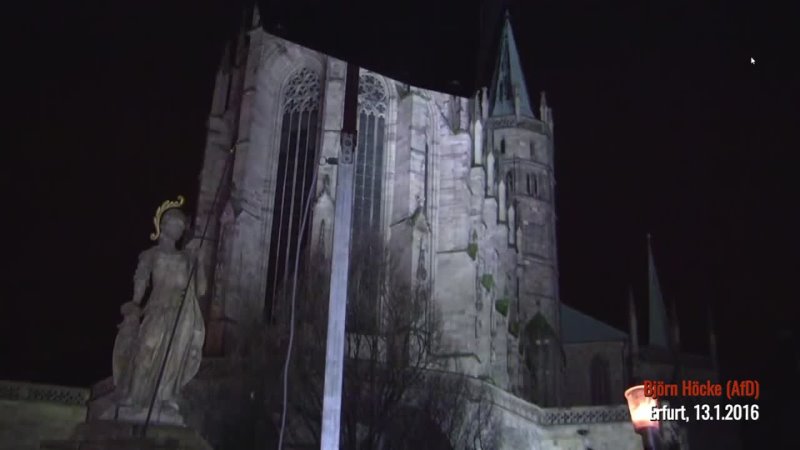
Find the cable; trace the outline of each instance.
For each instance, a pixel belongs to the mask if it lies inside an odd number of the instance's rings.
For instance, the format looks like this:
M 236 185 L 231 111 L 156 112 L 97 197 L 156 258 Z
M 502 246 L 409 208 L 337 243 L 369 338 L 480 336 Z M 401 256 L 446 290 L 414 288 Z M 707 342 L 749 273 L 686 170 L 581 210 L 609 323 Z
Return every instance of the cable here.
M 290 320 L 289 339 L 285 364 L 283 374 L 283 398 L 281 424 L 279 435 L 278 450 L 282 450 L 283 446 L 283 438 L 285 429 L 288 398 L 288 374 L 293 345 L 295 321 L 295 310 L 297 283 L 300 255 L 308 215 L 312 198 L 315 191 L 315 187 L 318 174 L 318 170 L 314 170 L 311 182 L 311 187 L 307 196 L 302 219 L 300 226 L 298 240 L 295 257 L 291 299 Z
M 160 367 L 159 373 L 149 406 L 147 415 L 141 432 L 142 437 L 146 437 L 148 426 L 150 422 L 154 406 L 163 377 L 166 365 L 179 322 L 188 291 L 194 278 L 197 268 L 197 260 L 193 258 L 191 269 L 188 278 L 178 310 L 167 345 L 166 351 Z M 216 190 L 214 198 L 212 202 L 211 209 L 212 215 L 218 200 L 222 185 L 227 177 L 228 170 L 230 166 L 231 156 L 234 152 L 236 147 L 234 146 L 226 157 L 226 160 L 222 176 Z M 198 253 L 205 242 L 207 233 L 212 217 L 209 216 L 205 224 L 198 249 Z

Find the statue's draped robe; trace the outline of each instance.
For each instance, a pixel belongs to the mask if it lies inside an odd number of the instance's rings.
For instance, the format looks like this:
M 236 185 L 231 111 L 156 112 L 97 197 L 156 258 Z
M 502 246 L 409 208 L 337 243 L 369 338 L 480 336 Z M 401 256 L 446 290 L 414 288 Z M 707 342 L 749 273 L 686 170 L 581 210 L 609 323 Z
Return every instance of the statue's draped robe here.
M 155 388 L 158 383 L 159 372 L 167 350 L 169 340 L 183 297 L 183 291 L 187 288 L 186 297 L 159 389 L 157 402 L 174 402 L 176 395 L 185 384 L 195 376 L 199 368 L 205 331 L 203 319 L 198 303 L 194 280 L 188 284 L 191 258 L 186 251 L 167 252 L 155 247 L 141 254 L 137 276 L 148 274 L 151 278 L 152 289 L 144 309 L 144 319 L 140 327 L 133 361 L 129 401 L 138 406 L 149 406 Z
M 129 392 L 131 377 L 132 362 L 136 349 L 136 342 L 138 337 L 140 326 L 140 312 L 139 308 L 132 305 L 123 311 L 124 317 L 123 322 L 118 326 L 119 330 L 114 344 L 112 365 L 113 367 L 113 379 L 118 395 L 122 398 L 126 398 Z

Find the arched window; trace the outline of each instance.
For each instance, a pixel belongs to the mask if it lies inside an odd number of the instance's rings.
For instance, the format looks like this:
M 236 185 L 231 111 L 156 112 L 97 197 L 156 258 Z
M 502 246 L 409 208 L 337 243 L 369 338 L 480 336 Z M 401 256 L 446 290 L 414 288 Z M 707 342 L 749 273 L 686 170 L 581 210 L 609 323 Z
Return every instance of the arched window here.
M 500 152 L 501 154 L 505 154 L 506 148 L 506 143 L 504 138 L 502 138 L 500 144 Z
M 383 277 L 375 269 L 381 266 L 382 256 L 382 213 L 384 174 L 386 117 L 388 108 L 388 101 L 385 88 L 382 82 L 377 76 L 364 72 L 359 79 L 358 137 L 355 159 L 355 185 L 352 230 L 353 239 L 351 253 L 347 327 L 348 331 L 361 334 L 375 334 L 378 330 L 378 307 Z
M 591 401 L 593 405 L 606 405 L 611 403 L 610 368 L 606 359 L 599 355 L 595 355 L 591 361 L 590 371 L 591 393 Z
M 527 174 L 527 189 L 528 195 L 531 195 L 538 198 L 539 191 L 539 187 L 538 178 L 536 174 Z
M 382 217 L 382 192 L 384 173 L 385 130 L 387 107 L 387 96 L 383 84 L 376 76 L 365 73 L 360 76 L 359 87 L 358 145 L 356 155 L 355 189 L 353 227 L 353 236 L 377 235 L 381 233 Z
M 290 79 L 285 87 L 282 102 L 282 118 L 273 210 L 266 294 L 271 305 L 277 293 L 292 273 L 294 265 L 294 259 L 300 239 L 300 227 L 303 214 L 304 204 L 312 187 L 311 183 L 317 155 L 319 105 L 320 107 L 320 81 L 317 74 L 306 67 L 296 72 Z M 307 246 L 309 239 L 305 236 L 302 243 L 303 248 Z M 306 225 L 306 236 L 311 227 Z

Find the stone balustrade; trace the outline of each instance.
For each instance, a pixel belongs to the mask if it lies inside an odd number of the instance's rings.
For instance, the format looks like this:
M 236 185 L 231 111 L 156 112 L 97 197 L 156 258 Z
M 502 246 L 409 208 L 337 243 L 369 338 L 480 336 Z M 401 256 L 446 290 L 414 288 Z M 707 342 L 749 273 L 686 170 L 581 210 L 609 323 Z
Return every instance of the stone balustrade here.
M 631 421 L 627 405 L 622 404 L 616 405 L 558 408 L 542 408 L 487 383 L 483 382 L 490 390 L 494 405 L 538 425 L 546 426 L 561 425 L 574 425 L 621 422 L 626 423 Z
M 22 382 L 0 380 L 0 399 L 12 401 L 45 402 L 84 406 L 89 399 L 90 395 L 90 389 L 41 384 Z

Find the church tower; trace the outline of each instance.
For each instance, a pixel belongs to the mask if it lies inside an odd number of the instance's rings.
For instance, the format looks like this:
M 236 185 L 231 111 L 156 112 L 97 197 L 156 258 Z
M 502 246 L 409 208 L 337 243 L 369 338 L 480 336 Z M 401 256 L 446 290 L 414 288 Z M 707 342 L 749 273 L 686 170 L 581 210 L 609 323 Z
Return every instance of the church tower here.
M 560 404 L 560 384 L 563 362 L 560 339 L 557 255 L 555 234 L 553 124 L 551 111 L 542 92 L 538 117 L 534 114 L 524 76 L 508 13 L 506 13 L 494 74 L 490 85 L 486 120 L 487 170 L 494 172 L 489 178 L 494 180 L 487 187 L 487 196 L 497 198 L 499 222 L 505 222 L 514 233 L 512 241 L 516 252 L 515 284 L 516 300 L 510 312 L 512 332 L 518 336 L 519 352 L 509 350 L 509 355 L 520 355 L 521 360 L 517 362 L 519 371 L 511 387 L 520 395 L 541 406 Z

